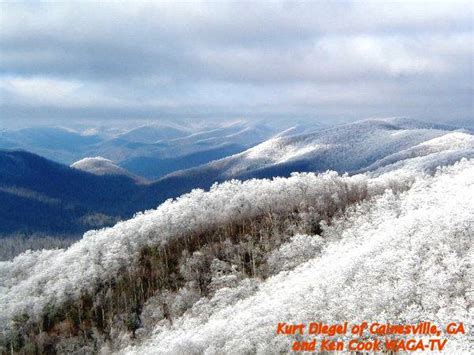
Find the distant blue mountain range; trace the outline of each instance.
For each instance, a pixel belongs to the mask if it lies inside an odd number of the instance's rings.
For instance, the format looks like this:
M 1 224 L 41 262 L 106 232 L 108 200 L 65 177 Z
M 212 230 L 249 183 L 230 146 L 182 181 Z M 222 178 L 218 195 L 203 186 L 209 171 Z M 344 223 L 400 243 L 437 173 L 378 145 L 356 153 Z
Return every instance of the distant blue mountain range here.
M 445 161 L 463 156 L 474 157 L 474 137 L 471 131 L 449 126 L 434 125 L 410 120 L 393 119 L 389 120 L 369 120 L 298 134 L 301 129 L 287 131 L 240 153 L 242 145 L 228 144 L 173 158 L 134 157 L 124 161 L 121 167 L 104 158 L 85 159 L 72 167 L 49 160 L 30 152 L 14 150 L 0 150 L 0 235 L 20 233 L 30 234 L 35 233 L 76 235 L 90 229 L 114 224 L 119 219 L 128 218 L 136 212 L 152 208 L 169 198 L 174 198 L 195 188 L 209 188 L 213 183 L 230 179 L 269 178 L 277 176 L 287 176 L 293 172 L 319 172 L 331 169 L 339 172 L 384 171 L 397 164 L 414 159 L 426 159 L 428 167 L 430 155 L 436 154 L 438 164 L 444 153 Z M 62 138 L 51 139 L 49 146 L 47 137 L 52 131 L 43 134 L 35 133 L 35 147 L 47 148 L 60 142 L 65 152 L 67 145 L 61 143 L 69 135 L 60 130 Z M 166 175 L 154 180 L 146 180 L 129 173 L 125 168 L 142 176 L 145 171 L 155 171 L 156 175 Z M 98 139 L 93 137 L 79 138 L 74 134 L 78 148 L 88 146 L 86 142 L 95 144 Z M 182 145 L 186 150 L 186 141 L 197 144 L 193 137 L 184 136 L 175 149 Z M 207 135 L 220 142 L 224 141 L 221 136 Z M 136 143 L 140 148 L 142 143 Z

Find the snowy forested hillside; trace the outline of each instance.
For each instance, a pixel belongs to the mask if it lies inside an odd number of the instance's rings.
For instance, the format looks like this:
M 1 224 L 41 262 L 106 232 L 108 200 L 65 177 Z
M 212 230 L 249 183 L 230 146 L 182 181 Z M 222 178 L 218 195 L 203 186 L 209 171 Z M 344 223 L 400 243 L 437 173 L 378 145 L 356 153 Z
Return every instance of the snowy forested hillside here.
M 321 172 L 329 169 L 341 172 L 353 172 L 372 170 L 375 166 L 380 167 L 402 160 L 418 156 L 424 156 L 444 150 L 459 148 L 457 143 L 451 148 L 447 148 L 451 143 L 449 138 L 444 139 L 445 145 L 426 143 L 434 139 L 450 134 L 456 140 L 464 142 L 464 149 L 469 150 L 469 156 L 473 156 L 473 137 L 471 132 L 448 126 L 431 124 L 414 120 L 402 119 L 379 119 L 362 121 L 320 130 L 313 133 L 285 136 L 278 136 L 239 154 L 210 163 L 204 166 L 173 174 L 179 176 L 190 174 L 207 174 L 217 180 L 236 178 L 287 176 L 294 171 L 308 171 Z
M 71 352 L 176 353 L 270 353 L 287 352 L 291 338 L 275 336 L 275 326 L 280 321 L 300 323 L 310 321 L 334 322 L 370 320 L 409 323 L 428 320 L 443 325 L 448 321 L 469 322 L 472 316 L 472 237 L 474 233 L 474 143 L 470 132 L 452 132 L 441 127 L 412 129 L 407 122 L 378 123 L 365 130 L 365 123 L 359 125 L 359 135 L 370 142 L 371 146 L 344 141 L 339 160 L 360 170 L 360 161 L 367 163 L 360 173 L 350 176 L 334 172 L 293 174 L 288 178 L 237 180 L 216 184 L 208 191 L 196 190 L 106 229 L 87 232 L 81 240 L 66 249 L 27 252 L 8 262 L 0 262 L 0 352 Z M 284 138 L 288 144 L 273 153 L 272 159 L 291 159 L 294 155 L 288 147 L 309 137 L 315 143 L 314 135 Z M 469 337 L 451 337 L 448 343 L 449 351 L 459 353 L 469 351 Z
M 411 189 L 398 195 L 389 190 L 380 196 L 349 209 L 341 216 L 333 220 L 331 226 L 325 226 L 320 236 L 297 236 L 281 247 L 272 260 L 277 267 L 299 257 L 297 265 L 290 272 L 283 271 L 263 282 L 258 281 L 253 285 L 243 281 L 233 289 L 226 288 L 216 292 L 213 297 L 199 301 L 184 315 L 169 325 L 159 325 L 143 344 L 125 349 L 124 353 L 144 354 L 163 353 L 261 353 L 270 354 L 287 352 L 294 338 L 274 335 L 276 324 L 283 321 L 291 324 L 308 323 L 315 320 L 334 324 L 342 320 L 390 322 L 410 324 L 429 320 L 441 325 L 454 321 L 468 324 L 472 318 L 472 247 L 474 227 L 474 163 L 465 161 L 452 167 L 439 170 L 435 176 L 421 179 L 414 183 Z M 450 338 L 448 351 L 452 353 L 468 352 L 471 346 L 468 335 Z M 305 255 L 291 252 L 304 250 L 302 243 L 312 247 Z

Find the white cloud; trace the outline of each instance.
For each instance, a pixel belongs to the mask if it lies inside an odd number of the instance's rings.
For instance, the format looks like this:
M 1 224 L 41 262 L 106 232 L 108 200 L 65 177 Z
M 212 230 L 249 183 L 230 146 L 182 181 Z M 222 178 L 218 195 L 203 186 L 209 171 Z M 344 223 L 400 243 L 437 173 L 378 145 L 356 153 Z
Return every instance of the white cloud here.
M 129 108 L 126 114 L 133 114 L 133 108 L 139 108 L 143 114 L 148 110 L 150 116 L 170 113 L 159 110 L 164 107 L 179 115 L 194 113 L 224 114 L 227 106 L 229 115 L 251 113 L 319 115 L 334 114 L 338 100 L 341 114 L 351 113 L 357 118 L 367 115 L 384 114 L 378 110 L 386 104 L 388 115 L 411 115 L 425 118 L 427 104 L 438 105 L 439 116 L 460 115 L 465 117 L 473 114 L 466 99 L 472 92 L 472 60 L 473 56 L 472 7 L 469 2 L 452 1 L 448 2 L 403 1 L 385 2 L 370 1 L 326 2 L 286 2 L 254 3 L 230 2 L 210 3 L 198 1 L 179 5 L 173 2 L 95 3 L 73 2 L 69 3 L 1 4 L 0 68 L 8 83 L 2 85 L 2 103 L 8 106 L 5 115 L 14 116 L 26 106 L 33 107 L 35 114 L 41 112 L 43 104 L 48 106 L 47 115 L 68 116 L 62 108 L 97 108 L 96 115 L 113 116 L 118 112 L 107 112 L 111 108 Z M 402 102 L 411 102 L 402 109 L 396 105 Z M 440 106 L 439 94 L 448 99 Z

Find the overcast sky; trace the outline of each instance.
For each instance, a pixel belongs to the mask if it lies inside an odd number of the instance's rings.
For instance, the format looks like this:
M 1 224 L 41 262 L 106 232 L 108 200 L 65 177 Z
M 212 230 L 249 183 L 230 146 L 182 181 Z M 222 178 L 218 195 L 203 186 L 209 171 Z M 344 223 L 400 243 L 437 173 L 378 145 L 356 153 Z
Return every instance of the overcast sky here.
M 217 118 L 254 117 L 312 118 L 321 120 L 400 116 L 430 120 L 473 119 L 473 1 L 416 2 L 349 1 L 311 2 L 225 2 L 116 3 L 82 2 L 34 3 L 0 3 L 0 70 L 1 120 L 36 122 L 41 119 L 52 118 L 68 122 L 79 119 L 203 117 Z

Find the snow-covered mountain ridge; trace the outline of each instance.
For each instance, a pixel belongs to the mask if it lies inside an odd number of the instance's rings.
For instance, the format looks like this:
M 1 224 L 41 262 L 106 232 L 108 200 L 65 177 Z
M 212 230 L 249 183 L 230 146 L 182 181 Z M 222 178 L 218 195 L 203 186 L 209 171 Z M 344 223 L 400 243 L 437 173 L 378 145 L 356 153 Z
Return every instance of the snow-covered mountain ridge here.
M 42 353 L 50 345 L 58 352 L 180 353 L 184 352 L 205 353 L 270 353 L 287 351 L 289 338 L 275 337 L 274 326 L 278 321 L 299 322 L 322 320 L 326 322 L 368 320 L 408 323 L 428 320 L 442 324 L 448 320 L 468 323 L 473 299 L 468 291 L 472 286 L 472 239 L 474 224 L 474 142 L 469 132 L 447 131 L 441 128 L 410 128 L 381 122 L 357 124 L 359 136 L 339 142 L 341 164 L 351 163 L 345 153 L 363 151 L 362 157 L 356 154 L 353 160 L 366 161 L 370 170 L 351 175 L 334 173 L 294 173 L 288 178 L 233 180 L 214 185 L 209 191 L 196 190 L 106 229 L 87 232 L 82 239 L 67 249 L 28 252 L 0 265 L 1 348 L 22 351 L 28 346 Z M 321 136 L 317 133 L 285 138 L 285 145 L 268 147 L 289 162 L 321 149 L 313 146 L 302 154 L 298 153 L 311 143 L 337 143 L 334 137 L 347 137 L 348 127 L 344 127 Z M 469 350 L 468 338 L 449 337 L 449 351 L 459 353 Z M 374 134 L 371 142 L 378 147 L 364 147 L 362 141 Z M 257 150 L 254 158 L 266 158 Z
M 171 174 L 177 176 L 189 174 L 208 174 L 218 180 L 225 180 L 231 178 L 238 178 L 287 176 L 294 171 L 307 171 L 320 172 L 328 170 L 353 173 L 364 171 L 374 170 L 375 166 L 382 167 L 398 160 L 389 158 L 406 159 L 454 149 L 458 151 L 455 144 L 463 144 L 463 154 L 472 156 L 472 132 L 443 125 L 435 125 L 413 120 L 403 119 L 373 119 L 318 130 L 312 133 L 284 136 L 277 136 L 243 152 L 229 157 L 214 161 L 200 167 Z M 445 138 L 445 144 L 438 145 L 442 140 L 429 143 L 433 139 L 442 137 L 446 135 L 454 138 Z
M 260 169 L 275 165 L 287 164 L 305 161 L 316 168 L 319 163 L 324 168 L 352 172 L 365 167 L 369 162 L 376 161 L 387 156 L 424 143 L 434 138 L 440 137 L 451 132 L 444 126 L 433 126 L 411 120 L 388 119 L 384 120 L 367 120 L 327 129 L 313 133 L 291 137 L 279 137 L 265 142 L 239 155 L 242 161 L 234 166 L 227 174 L 236 175 L 256 165 Z

